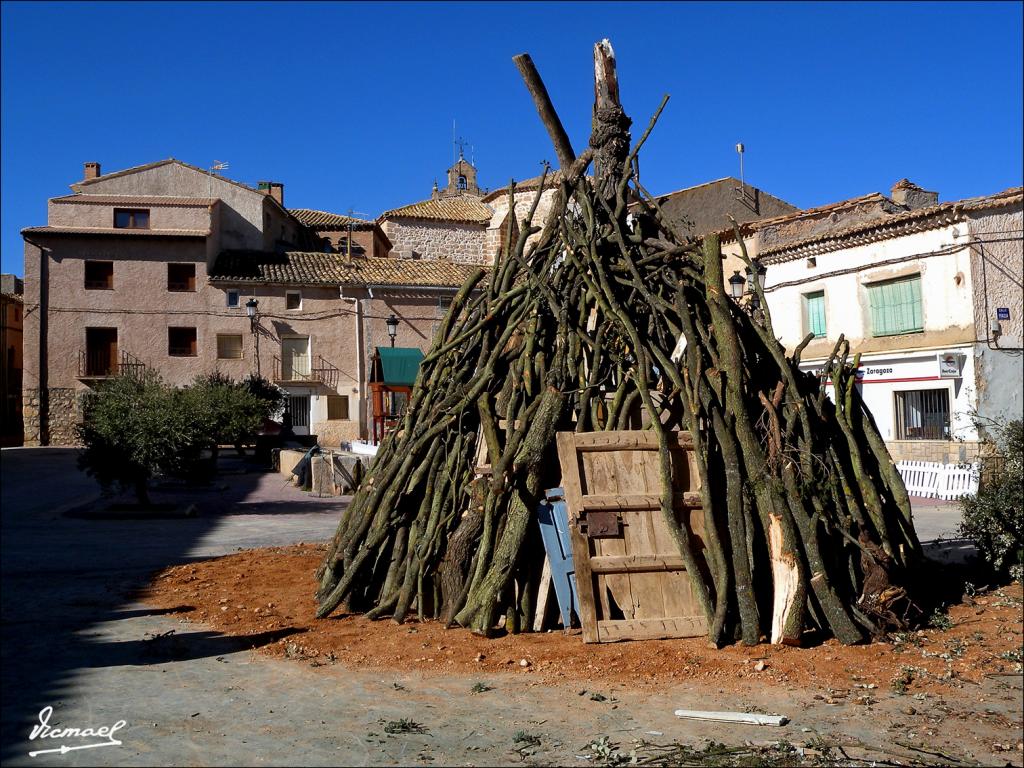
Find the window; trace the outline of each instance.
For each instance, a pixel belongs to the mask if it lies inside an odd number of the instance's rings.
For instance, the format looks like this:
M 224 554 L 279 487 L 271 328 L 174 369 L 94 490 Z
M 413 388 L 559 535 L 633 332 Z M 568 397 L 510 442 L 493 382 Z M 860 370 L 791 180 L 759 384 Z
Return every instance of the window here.
M 91 290 L 113 290 L 113 262 L 109 261 L 85 261 L 85 267 L 84 288 Z
M 240 305 L 240 293 L 238 289 L 226 290 L 226 306 L 229 308 L 238 308 Z
M 243 359 L 243 336 L 240 334 L 217 334 L 217 355 L 218 359 Z
M 301 310 L 301 291 L 286 291 L 286 310 Z
M 170 263 L 168 266 L 167 291 L 182 292 L 194 292 L 196 288 L 195 264 L 178 264 Z
M 468 182 L 466 176 L 460 174 L 457 179 L 457 188 L 460 190 L 468 190 Z
M 197 356 L 197 332 L 195 327 L 168 327 L 168 356 L 191 357 Z
M 873 336 L 886 336 L 899 334 L 923 332 L 921 289 L 921 276 L 918 274 L 910 277 L 875 283 L 867 285 L 871 317 L 871 331 Z
M 950 413 L 948 389 L 933 389 L 895 392 L 895 408 L 896 440 L 950 440 Z
M 327 398 L 327 420 L 349 420 L 349 400 L 348 396 L 337 396 L 329 395 Z
M 149 228 L 149 209 L 114 209 L 114 228 L 145 229 Z
M 813 333 L 815 338 L 823 338 L 826 334 L 826 321 L 824 291 L 803 294 L 804 329 L 806 333 Z

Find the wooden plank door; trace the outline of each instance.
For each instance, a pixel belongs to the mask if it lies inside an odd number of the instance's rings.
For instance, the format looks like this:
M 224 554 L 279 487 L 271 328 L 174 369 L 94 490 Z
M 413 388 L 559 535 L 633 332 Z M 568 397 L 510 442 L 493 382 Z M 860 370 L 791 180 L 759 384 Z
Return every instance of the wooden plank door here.
M 609 642 L 617 640 L 699 636 L 707 633 L 706 619 L 692 591 L 690 579 L 670 529 L 660 510 L 661 487 L 659 449 L 655 433 L 648 431 L 558 433 L 557 441 L 568 513 L 579 600 L 579 612 L 585 642 Z M 689 433 L 669 433 L 673 473 L 673 507 L 677 524 L 686 527 L 698 552 L 702 552 L 703 515 L 699 492 L 700 484 Z

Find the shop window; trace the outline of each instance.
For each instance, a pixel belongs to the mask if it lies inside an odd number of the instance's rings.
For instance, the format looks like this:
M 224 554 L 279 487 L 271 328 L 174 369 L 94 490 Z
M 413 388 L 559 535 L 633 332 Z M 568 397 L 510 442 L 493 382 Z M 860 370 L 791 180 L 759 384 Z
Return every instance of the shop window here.
M 175 292 L 194 292 L 196 289 L 196 273 L 194 264 L 182 264 L 170 263 L 168 267 L 167 290 Z
M 243 336 L 240 334 L 217 334 L 217 355 L 218 359 L 242 359 L 243 355 Z
M 349 400 L 348 396 L 337 396 L 329 395 L 327 398 L 327 416 L 328 420 L 349 420 Z
M 895 392 L 895 414 L 896 440 L 950 440 L 950 416 L 949 389 L 936 389 Z
M 168 355 L 179 357 L 193 357 L 197 356 L 197 330 L 193 327 L 169 327 L 168 332 Z
M 87 261 L 85 263 L 84 288 L 91 290 L 113 290 L 113 262 L 109 261 Z
M 149 229 L 149 209 L 114 209 L 114 228 L 141 229 Z
M 803 294 L 804 328 L 805 333 L 813 333 L 815 338 L 821 338 L 826 336 L 826 321 L 824 291 Z
M 871 319 L 871 333 L 874 337 L 923 332 L 923 315 L 921 293 L 921 276 L 918 274 L 910 277 L 874 283 L 867 285 Z

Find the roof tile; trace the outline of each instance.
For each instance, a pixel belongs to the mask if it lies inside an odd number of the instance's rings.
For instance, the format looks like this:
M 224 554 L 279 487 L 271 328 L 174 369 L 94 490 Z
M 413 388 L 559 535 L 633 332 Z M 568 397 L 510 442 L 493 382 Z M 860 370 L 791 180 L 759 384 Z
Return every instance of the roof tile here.
M 384 212 L 380 219 L 411 218 L 484 224 L 490 222 L 493 212 L 490 207 L 477 198 L 469 196 L 456 197 L 426 200 Z
M 351 224 L 354 229 L 369 229 L 374 226 L 374 222 L 349 216 L 311 209 L 289 209 L 290 213 L 302 224 L 319 231 L 346 230 Z
M 225 282 L 247 282 L 313 285 L 402 286 L 415 287 L 460 287 L 479 266 L 432 260 L 413 260 L 377 257 L 349 260 L 340 254 L 313 252 L 295 252 L 273 253 L 250 251 L 225 251 L 220 254 L 210 274 L 210 279 Z

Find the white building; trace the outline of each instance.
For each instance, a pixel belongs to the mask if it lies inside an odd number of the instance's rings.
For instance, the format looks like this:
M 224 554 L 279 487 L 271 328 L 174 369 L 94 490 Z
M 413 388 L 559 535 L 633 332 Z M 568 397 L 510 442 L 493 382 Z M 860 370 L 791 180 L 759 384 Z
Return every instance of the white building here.
M 918 459 L 953 463 L 974 459 L 980 446 L 976 421 L 1022 419 L 1022 276 L 1024 272 L 1021 187 L 990 196 L 938 204 L 937 196 L 903 180 L 892 189 L 892 199 L 877 194 L 755 223 L 744 234 L 750 252 L 765 267 L 764 286 L 775 332 L 790 352 L 809 334 L 815 334 L 803 352 L 801 367 L 810 371 L 824 366 L 841 333 L 851 342 L 851 354 L 860 353 L 860 390 L 895 460 Z

